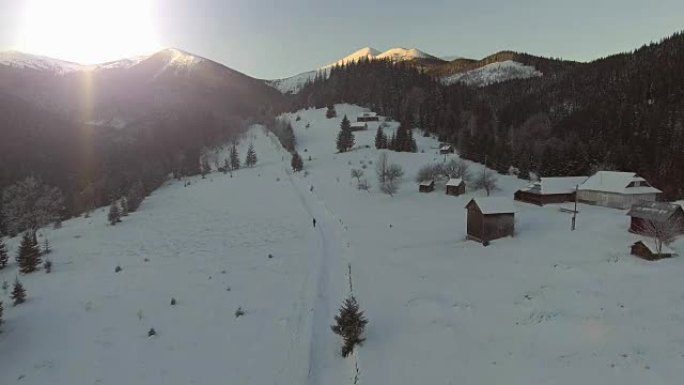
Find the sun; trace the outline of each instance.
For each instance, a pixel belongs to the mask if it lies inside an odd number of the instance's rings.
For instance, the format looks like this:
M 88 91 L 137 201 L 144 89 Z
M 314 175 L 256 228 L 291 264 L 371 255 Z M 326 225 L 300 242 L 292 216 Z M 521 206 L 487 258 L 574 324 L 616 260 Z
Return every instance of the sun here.
M 159 48 L 155 29 L 153 0 L 27 0 L 24 7 L 23 18 L 18 35 L 16 47 L 21 51 L 48 56 L 85 64 L 95 64 L 141 54 L 149 53 Z

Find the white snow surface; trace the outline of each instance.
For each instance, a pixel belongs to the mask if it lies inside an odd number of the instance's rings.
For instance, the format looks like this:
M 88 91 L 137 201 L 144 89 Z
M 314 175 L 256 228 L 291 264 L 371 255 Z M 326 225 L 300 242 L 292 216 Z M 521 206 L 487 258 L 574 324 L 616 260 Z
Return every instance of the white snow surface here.
M 472 70 L 443 77 L 442 82 L 447 85 L 459 82 L 478 87 L 483 87 L 489 85 L 514 79 L 522 79 L 543 76 L 536 68 L 511 60 L 501 62 L 491 63 Z
M 472 199 L 479 208 L 482 213 L 486 215 L 495 214 L 505 214 L 514 213 L 517 211 L 514 204 L 512 199 L 505 197 L 476 197 Z
M 256 167 L 236 171 L 232 177 L 216 172 L 186 181 L 169 181 L 145 200 L 139 210 L 114 227 L 106 225 L 106 209 L 98 209 L 91 217 L 68 220 L 60 230 L 42 229 L 52 245 L 53 272 L 19 275 L 28 292 L 28 302 L 12 308 L 8 293 L 0 290 L 5 309 L 0 336 L 0 384 L 60 385 L 65 384 L 352 384 L 358 374 L 358 384 L 544 384 L 569 385 L 578 383 L 615 385 L 678 384 L 683 374 L 684 340 L 678 337 L 684 325 L 681 284 L 684 258 L 649 262 L 629 255 L 629 247 L 640 238 L 628 232 L 626 211 L 580 204 L 577 231 L 570 231 L 571 216 L 558 210 L 558 205 L 537 206 L 516 202 L 516 236 L 493 241 L 488 247 L 465 239 L 465 204 L 485 193 L 468 188 L 464 196 L 447 196 L 439 184 L 433 193 L 420 193 L 412 180 L 422 165 L 442 160 L 437 140 L 416 134 L 418 153 L 389 153 L 389 159 L 405 168 L 404 182 L 393 198 L 378 191 L 374 170 L 379 151 L 372 146 L 378 122 L 368 122 L 369 130 L 355 133 L 356 145 L 351 152 L 336 154 L 335 141 L 343 115 L 356 116 L 367 110 L 357 106 L 337 105 L 338 118 L 325 119 L 325 109 L 310 109 L 289 114 L 307 174 L 289 172 L 290 156 L 258 126 L 239 142 L 241 159 L 252 141 L 260 161 Z M 340 339 L 329 330 L 338 306 L 349 293 L 347 263 L 352 264 L 353 292 L 369 320 L 363 345 L 345 360 L 339 354 Z M 492 196 L 508 199 L 527 183 L 511 176 L 499 176 L 499 189 Z M 360 167 L 372 186 L 370 192 L 357 190 L 349 170 Z M 0 273 L 0 279 L 11 283 L 18 272 L 14 261 Z M 680 254 L 684 249 L 683 237 L 669 246 Z M 19 239 L 6 241 L 13 256 Z M 153 326 L 159 335 L 148 339 L 147 330 Z M 246 315 L 235 318 L 236 308 L 242 307 Z M 482 168 L 469 162 L 472 173 Z M 399 125 L 391 122 L 388 135 Z M 179 304 L 169 305 L 172 296 Z
M 360 60 L 372 60 L 382 53 L 376 49 L 370 47 L 366 47 L 358 50 L 334 62 L 321 68 L 326 68 L 344 64 L 356 62 Z
M 308 83 L 313 81 L 319 73 L 327 77 L 330 73 L 324 69 L 322 70 L 305 72 L 288 78 L 273 80 L 267 80 L 266 83 L 267 84 L 283 93 L 291 93 L 296 94 Z

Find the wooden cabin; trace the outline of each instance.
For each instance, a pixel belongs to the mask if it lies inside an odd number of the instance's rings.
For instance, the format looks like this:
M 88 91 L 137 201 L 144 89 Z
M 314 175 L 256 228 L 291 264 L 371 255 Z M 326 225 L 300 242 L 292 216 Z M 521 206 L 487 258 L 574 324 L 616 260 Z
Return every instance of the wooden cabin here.
M 480 198 L 473 198 L 465 207 L 467 211 L 467 239 L 474 240 L 482 243 L 486 246 L 492 240 L 514 235 L 515 210 L 514 205 L 512 200 L 506 198 L 494 197 L 482 197 Z
M 366 123 L 362 122 L 354 122 L 350 124 L 350 129 L 352 132 L 359 131 L 363 131 L 368 129 L 368 125 Z
M 678 204 L 663 202 L 642 201 L 633 205 L 626 215 L 631 216 L 629 231 L 635 233 L 644 233 L 648 226 L 649 221 L 656 225 L 660 225 L 664 224 L 673 227 L 677 233 L 684 233 L 684 209 Z
M 637 256 L 646 260 L 656 260 L 666 258 L 670 258 L 676 253 L 667 246 L 663 244 L 661 247 L 660 254 L 658 253 L 656 245 L 654 241 L 650 240 L 640 240 L 631 245 L 631 254 Z
M 435 185 L 435 181 L 433 180 L 429 180 L 431 181 L 424 181 L 419 184 L 419 192 L 426 193 L 434 191 Z
M 449 144 L 445 144 L 440 147 L 439 152 L 442 155 L 453 154 L 455 151 L 453 146 Z
M 379 116 L 374 112 L 364 112 L 363 114 L 357 117 L 357 122 L 379 121 Z
M 577 186 L 585 182 L 589 178 L 585 176 L 571 177 L 552 177 L 542 178 L 538 181 L 531 184 L 517 191 L 514 195 L 515 200 L 542 206 L 548 204 L 570 202 L 575 200 L 576 190 Z
M 578 189 L 577 198 L 580 202 L 602 206 L 621 209 L 628 209 L 634 204 L 643 200 L 648 201 L 656 201 L 662 191 L 653 187 L 643 178 L 632 172 L 599 171 L 584 182 Z
M 465 193 L 465 183 L 462 178 L 451 178 L 446 184 L 446 194 L 448 195 L 457 196 L 461 195 Z

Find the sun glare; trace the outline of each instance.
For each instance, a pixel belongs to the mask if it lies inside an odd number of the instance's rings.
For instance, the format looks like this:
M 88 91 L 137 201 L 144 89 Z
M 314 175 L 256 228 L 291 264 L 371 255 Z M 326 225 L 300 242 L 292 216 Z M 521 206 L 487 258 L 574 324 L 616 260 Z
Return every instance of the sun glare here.
M 27 0 L 24 7 L 23 17 L 16 45 L 20 51 L 53 57 L 85 64 L 99 63 L 151 52 L 159 47 L 155 30 L 153 12 L 153 0 Z

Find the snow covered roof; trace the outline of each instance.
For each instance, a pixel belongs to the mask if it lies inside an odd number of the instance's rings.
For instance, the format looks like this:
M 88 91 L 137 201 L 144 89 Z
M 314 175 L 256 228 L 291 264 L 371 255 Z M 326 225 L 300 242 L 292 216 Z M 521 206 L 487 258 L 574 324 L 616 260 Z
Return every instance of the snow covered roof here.
M 638 241 L 633 244 L 641 243 L 653 254 L 658 254 L 656 245 L 654 241 L 650 239 L 642 239 Z M 661 244 L 661 254 L 676 254 L 676 252 L 665 244 Z
M 574 192 L 577 185 L 580 185 L 585 182 L 588 178 L 587 176 L 574 176 L 570 177 L 549 177 L 541 178 L 541 180 L 530 184 L 520 190 L 538 194 L 546 195 L 561 194 L 568 194 Z
M 677 204 L 666 202 L 662 202 L 642 201 L 633 205 L 627 214 L 629 216 L 660 222 L 668 221 L 678 210 L 682 210 L 682 207 Z
M 350 125 L 350 127 L 355 128 L 363 128 L 367 127 L 366 123 L 362 122 L 352 122 Z
M 440 150 L 450 150 L 452 147 L 452 145 L 447 144 L 440 146 Z
M 429 180 L 427 181 L 423 181 L 418 184 L 421 186 L 430 186 L 434 184 L 434 180 Z
M 498 214 L 504 214 L 513 213 L 516 211 L 514 206 L 513 201 L 507 198 L 499 197 L 478 197 L 471 200 L 466 207 L 472 202 L 476 203 L 483 215 Z
M 462 178 L 451 178 L 446 184 L 446 186 L 458 186 L 463 182 Z
M 375 112 L 363 112 L 362 116 L 367 117 L 376 117 L 377 115 L 377 113 Z
M 640 194 L 661 193 L 662 191 L 649 185 L 647 181 L 635 173 L 631 172 L 603 171 L 599 171 L 579 186 L 579 190 L 609 192 L 621 194 Z M 632 183 L 636 184 L 632 187 L 627 187 Z

